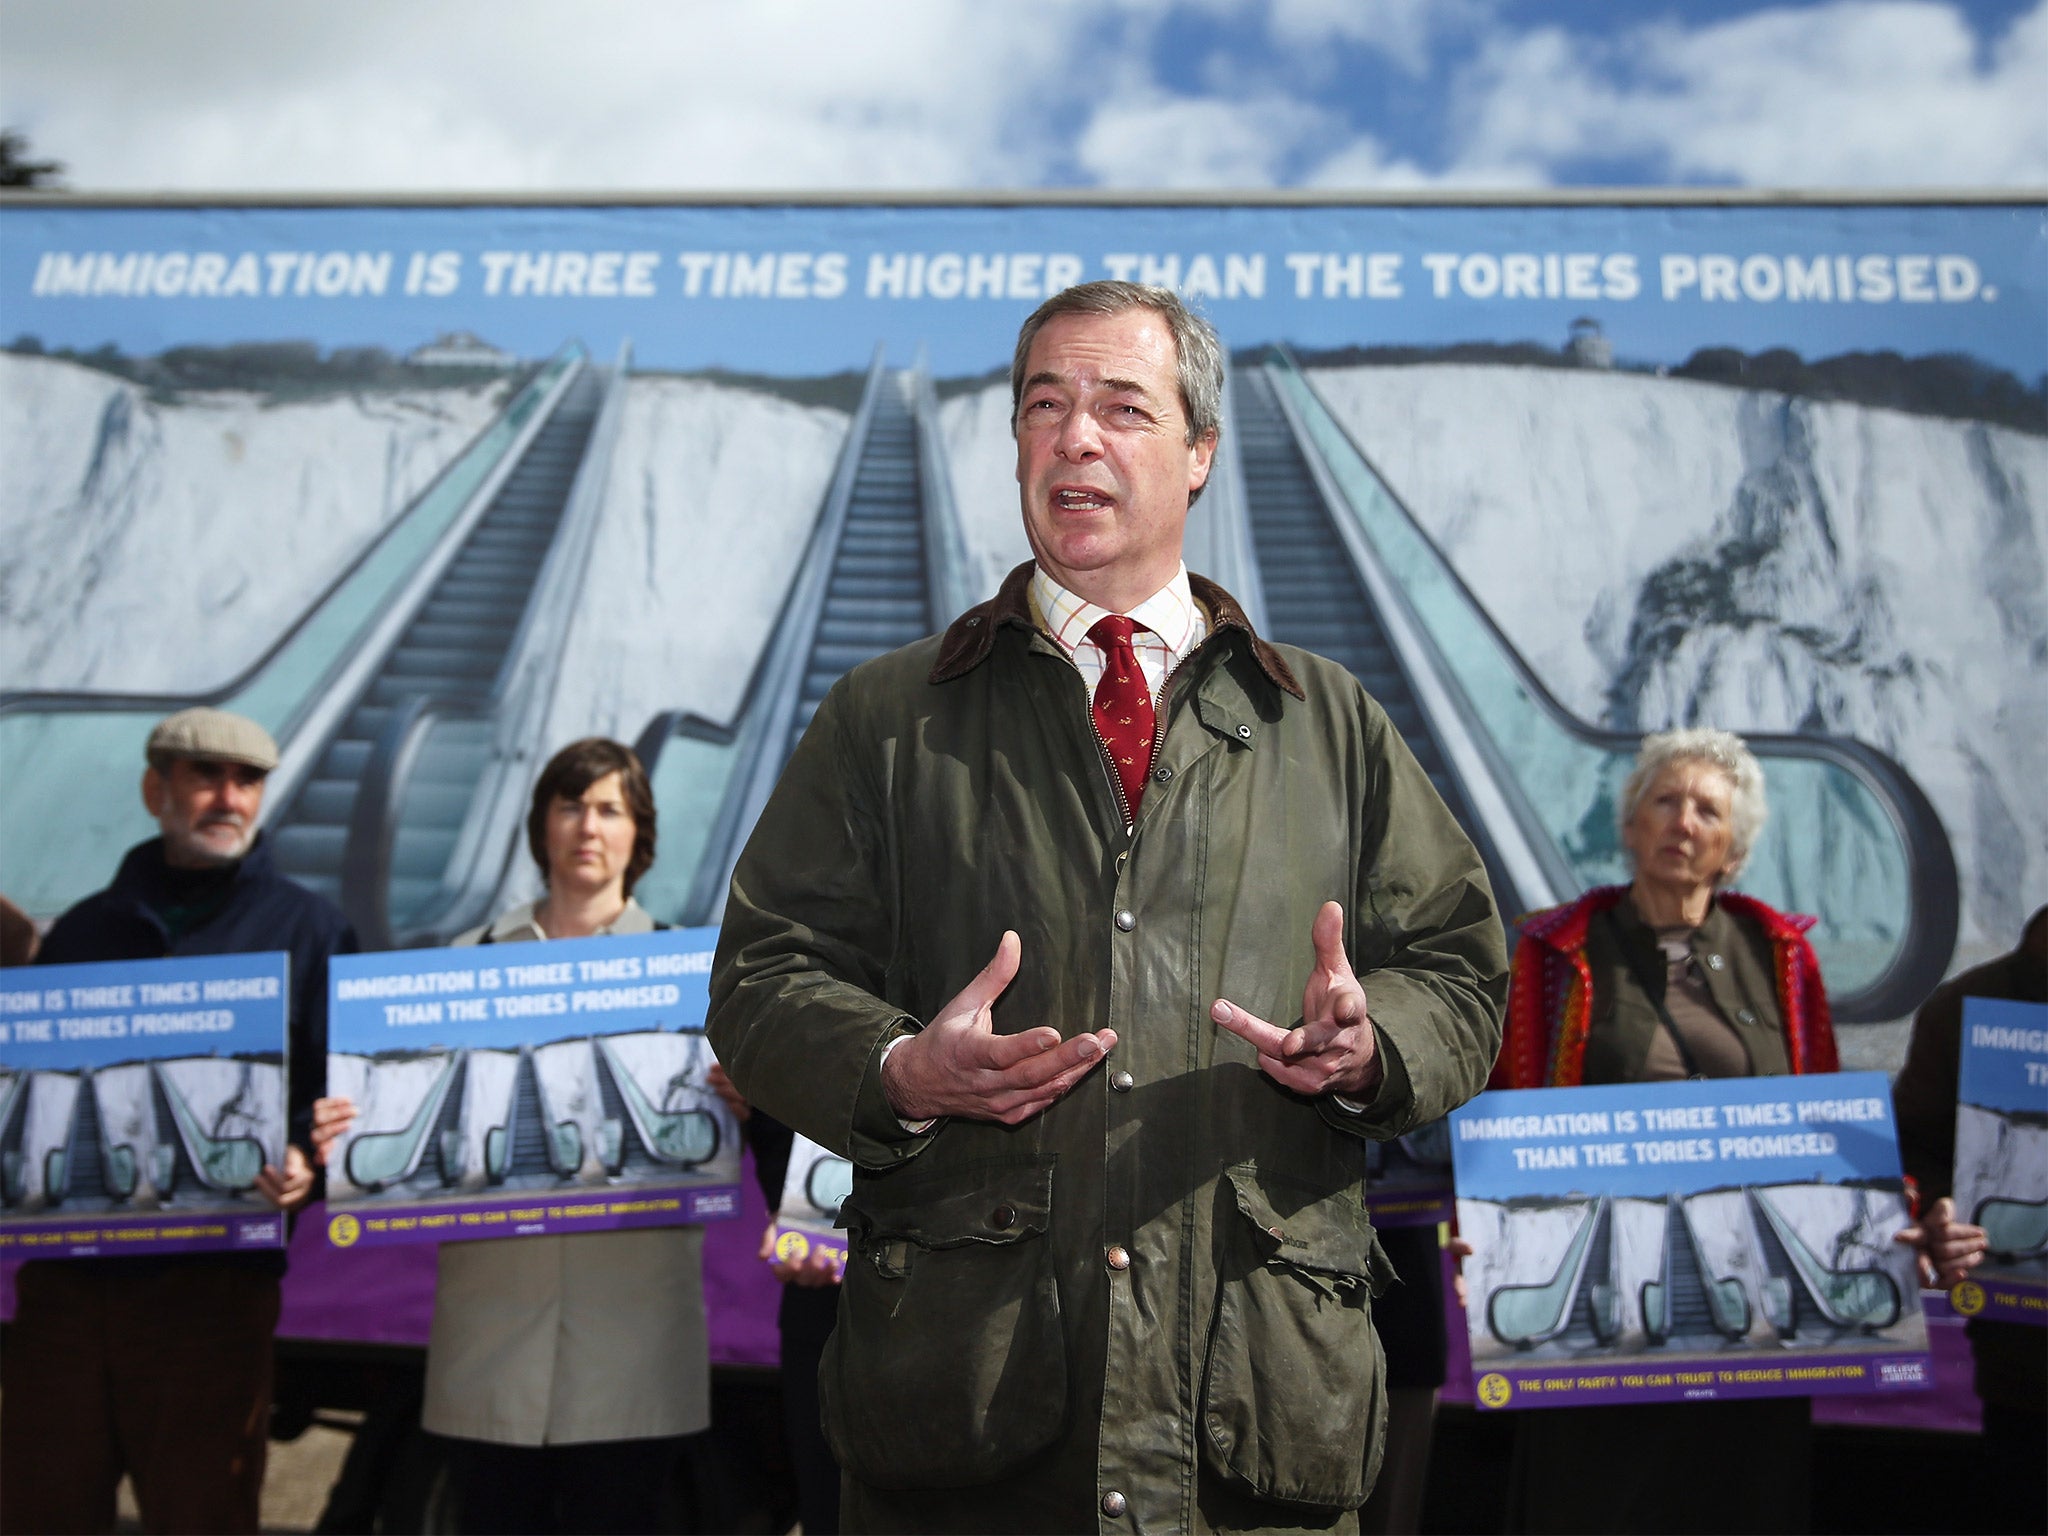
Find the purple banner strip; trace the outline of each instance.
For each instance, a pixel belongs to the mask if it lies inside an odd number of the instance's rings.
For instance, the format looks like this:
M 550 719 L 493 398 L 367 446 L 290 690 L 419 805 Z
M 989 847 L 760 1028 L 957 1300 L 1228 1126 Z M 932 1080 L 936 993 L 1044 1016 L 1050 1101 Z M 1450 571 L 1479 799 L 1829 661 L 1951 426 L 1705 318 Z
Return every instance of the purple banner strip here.
M 1479 1407 L 1490 1410 L 1580 1406 L 1593 1404 L 1875 1393 L 1924 1390 L 1935 1381 L 1929 1354 L 1924 1352 L 1814 1354 L 1773 1361 L 1736 1362 L 1709 1359 L 1663 1362 L 1638 1359 L 1592 1363 L 1498 1368 L 1479 1372 L 1473 1391 Z
M 635 1227 L 694 1224 L 736 1217 L 741 1211 L 740 1189 L 734 1184 L 679 1187 L 641 1186 L 616 1190 L 545 1192 L 485 1202 L 470 1200 L 389 1205 L 382 1202 L 326 1211 L 326 1242 L 337 1248 L 546 1235 Z
M 1980 1274 L 1964 1281 L 1948 1292 L 1951 1306 L 1961 1316 L 2027 1324 L 2039 1327 L 2048 1326 L 2048 1282 L 1995 1273 Z
M 284 1219 L 275 1211 L 190 1213 L 139 1218 L 91 1218 L 9 1223 L 0 1228 L 0 1259 L 37 1259 L 154 1255 L 215 1250 L 281 1249 L 285 1242 Z

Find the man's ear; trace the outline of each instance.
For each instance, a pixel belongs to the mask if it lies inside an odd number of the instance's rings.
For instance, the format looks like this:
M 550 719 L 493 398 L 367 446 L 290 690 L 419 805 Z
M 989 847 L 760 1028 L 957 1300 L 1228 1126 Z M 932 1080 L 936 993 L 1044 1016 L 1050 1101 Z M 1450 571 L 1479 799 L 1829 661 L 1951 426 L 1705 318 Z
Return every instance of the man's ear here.
M 164 777 L 153 765 L 146 768 L 141 781 L 141 790 L 144 806 L 152 818 L 160 818 L 167 800 L 168 786 Z
M 1212 468 L 1219 437 L 1218 432 L 1213 428 L 1191 446 L 1191 469 L 1189 487 L 1191 495 L 1205 487 Z

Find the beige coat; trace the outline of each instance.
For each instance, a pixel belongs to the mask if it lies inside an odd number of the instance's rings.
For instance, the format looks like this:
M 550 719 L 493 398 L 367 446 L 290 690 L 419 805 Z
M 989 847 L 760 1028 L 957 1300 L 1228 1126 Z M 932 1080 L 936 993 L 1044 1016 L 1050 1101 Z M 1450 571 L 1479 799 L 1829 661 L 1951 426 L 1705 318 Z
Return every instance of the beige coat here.
M 709 1424 L 708 1341 L 702 1294 L 702 1228 L 671 1227 L 443 1244 L 441 1248 L 422 1422 L 432 1432 L 468 1439 L 527 1446 L 670 1436 L 696 1432 Z M 529 904 L 457 939 L 457 945 L 542 939 Z M 631 901 L 605 933 L 632 934 L 653 931 L 653 921 Z

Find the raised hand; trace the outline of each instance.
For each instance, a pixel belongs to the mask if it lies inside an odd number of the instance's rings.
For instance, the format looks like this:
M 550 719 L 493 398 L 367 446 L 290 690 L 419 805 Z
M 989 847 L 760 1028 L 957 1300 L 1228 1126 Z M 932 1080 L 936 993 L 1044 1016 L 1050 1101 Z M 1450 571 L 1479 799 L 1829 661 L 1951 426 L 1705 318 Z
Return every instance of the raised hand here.
M 260 1195 L 279 1210 L 289 1212 L 306 1203 L 312 1191 L 314 1180 L 313 1170 L 303 1151 L 296 1145 L 286 1144 L 283 1171 L 267 1163 L 258 1175 L 255 1186 Z
M 1945 1196 L 1936 1200 L 1918 1222 L 1894 1233 L 1894 1241 L 1915 1247 L 1922 1286 L 1954 1287 L 1985 1259 L 1989 1238 L 1982 1227 L 1957 1221 L 1954 1200 Z
M 347 1131 L 356 1118 L 357 1111 L 351 1099 L 344 1096 L 318 1098 L 313 1105 L 310 1138 L 315 1157 L 323 1167 L 328 1164 L 330 1149 L 335 1141 Z
M 1063 1041 L 1058 1030 L 1047 1025 L 1011 1035 L 993 1031 L 992 1006 L 1018 972 L 1022 946 L 1015 931 L 1005 931 L 993 959 L 923 1030 L 892 1049 L 883 1065 L 883 1089 L 897 1115 L 910 1122 L 949 1116 L 1015 1125 L 1031 1118 L 1058 1100 L 1115 1047 L 1114 1030 L 1087 1031 Z
M 1310 1097 L 1331 1094 L 1354 1100 L 1370 1099 L 1384 1075 L 1363 989 L 1343 948 L 1343 909 L 1333 900 L 1321 907 L 1311 929 L 1316 960 L 1304 989 L 1301 1025 L 1288 1030 L 1261 1019 L 1233 1002 L 1219 998 L 1210 1009 L 1214 1021 L 1254 1046 L 1262 1071 L 1284 1086 Z

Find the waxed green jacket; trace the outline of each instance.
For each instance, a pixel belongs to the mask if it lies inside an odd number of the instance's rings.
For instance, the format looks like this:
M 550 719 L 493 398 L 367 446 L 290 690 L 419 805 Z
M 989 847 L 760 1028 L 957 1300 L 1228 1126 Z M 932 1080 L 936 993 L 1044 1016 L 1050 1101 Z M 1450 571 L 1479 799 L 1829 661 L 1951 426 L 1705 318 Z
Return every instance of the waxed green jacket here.
M 1482 1088 L 1497 1051 L 1507 956 L 1481 862 L 1380 709 L 1347 672 L 1320 657 L 1260 642 L 1229 595 L 1194 577 L 1212 634 L 1169 678 L 1154 772 L 1129 835 L 1078 671 L 1030 617 L 1027 564 L 945 633 L 854 669 L 835 686 L 799 745 L 736 868 L 713 973 L 709 1034 L 745 1097 L 857 1165 L 839 1323 L 820 1376 L 828 1438 L 850 1478 L 843 1516 L 849 1530 L 1351 1529 L 1378 1468 L 1386 1409 L 1369 1299 L 1391 1276 L 1364 1210 L 1365 1145 L 1441 1115 Z M 1022 937 L 1021 971 L 994 1008 L 995 1028 L 1117 1029 L 1114 1054 L 1051 1109 L 1016 1128 L 954 1119 L 914 1135 L 890 1111 L 878 1077 L 883 1047 L 933 1016 L 992 957 L 1005 927 Z M 1316 910 L 1329 898 L 1345 904 L 1347 949 L 1364 984 L 1387 1075 L 1364 1113 L 1289 1092 L 1259 1072 L 1252 1049 L 1208 1018 L 1219 995 L 1281 1024 L 1298 1020 Z

